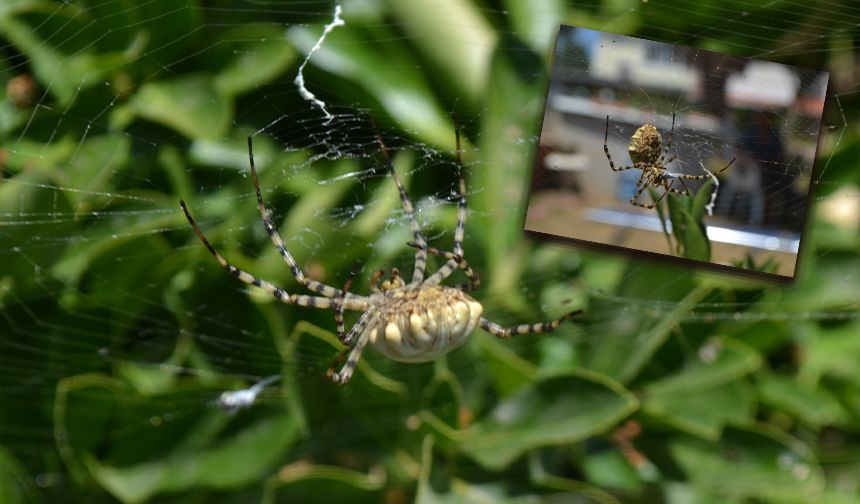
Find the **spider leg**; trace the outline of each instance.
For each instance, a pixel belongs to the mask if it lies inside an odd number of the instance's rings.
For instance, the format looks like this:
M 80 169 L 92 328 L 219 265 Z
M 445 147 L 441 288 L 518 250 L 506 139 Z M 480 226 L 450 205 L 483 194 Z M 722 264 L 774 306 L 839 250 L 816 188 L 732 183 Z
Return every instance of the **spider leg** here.
M 342 296 L 345 294 L 341 290 L 311 279 L 306 278 L 292 256 L 286 248 L 282 239 L 269 218 L 267 210 L 264 203 L 257 173 L 254 162 L 253 147 L 253 136 L 248 136 L 248 144 L 250 167 L 251 172 L 260 214 L 267 233 L 280 254 L 288 265 L 293 275 L 298 282 L 310 290 L 328 297 Z
M 680 182 L 684 188 L 683 192 L 675 189 L 668 189 L 674 192 L 687 196 L 691 196 L 689 189 L 684 182 L 684 180 L 702 180 L 712 177 L 708 174 L 700 175 L 676 174 L 671 177 L 671 178 Z M 715 176 L 720 174 L 731 166 L 735 160 L 733 157 L 728 164 L 712 175 Z
M 343 297 L 341 296 L 335 298 L 334 308 L 338 339 L 343 342 L 346 338 L 343 314 L 344 316 Z M 344 284 L 343 290 L 344 294 L 348 292 L 353 282 L 356 275 L 356 270 L 353 268 Z
M 465 221 L 467 214 L 467 207 L 466 190 L 464 174 L 464 168 L 462 160 L 461 145 L 461 140 L 459 127 L 455 125 L 456 155 L 456 160 L 458 167 L 458 187 L 459 191 L 458 212 L 458 220 L 455 232 L 453 248 L 454 253 L 462 259 L 464 255 L 462 244 L 464 236 Z
M 736 158 L 734 156 L 729 163 L 724 167 L 715 173 L 714 175 L 718 175 L 730 167 L 734 162 Z
M 380 293 L 382 292 L 378 285 L 379 281 L 385 273 L 384 270 L 377 270 L 370 278 L 371 289 L 373 293 Z
M 455 127 L 456 143 L 456 158 L 459 169 L 459 177 L 458 184 L 459 190 L 458 213 L 458 220 L 454 236 L 453 253 L 430 247 L 426 248 L 428 252 L 434 255 L 445 257 L 448 261 L 424 282 L 435 285 L 439 284 L 453 273 L 457 269 L 462 269 L 470 282 L 470 290 L 477 290 L 480 286 L 480 280 L 478 276 L 465 261 L 462 244 L 464 236 L 465 223 L 467 214 L 467 206 L 466 191 L 461 152 L 460 129 Z M 410 242 L 409 245 L 417 247 L 418 243 Z
M 679 174 L 674 177 L 679 179 L 696 180 L 702 180 L 710 177 L 711 175 L 706 174 L 702 175 L 697 175 Z M 734 156 L 730 161 L 730 162 L 718 171 L 714 172 L 713 175 L 715 176 L 720 174 L 729 168 L 733 164 L 736 159 Z
M 258 278 L 231 264 L 214 248 L 194 221 L 184 201 L 180 200 L 180 205 L 187 219 L 198 237 L 221 266 L 230 274 L 244 283 L 258 287 L 270 293 L 282 303 L 326 309 L 331 308 L 334 304 L 333 300 L 328 297 L 288 294 L 284 289 L 269 282 Z M 367 306 L 367 302 L 359 296 L 345 293 L 346 297 L 343 301 L 342 305 L 344 309 L 355 310 L 364 310 Z
M 339 353 L 326 372 L 326 379 L 330 381 L 335 382 L 334 377 L 336 373 L 335 369 L 341 366 L 344 362 L 347 355 L 351 352 L 351 348 L 346 348 Z
M 669 139 L 667 145 L 666 150 L 667 154 L 670 147 L 671 147 L 673 136 L 674 129 L 675 125 L 676 113 L 674 112 L 673 111 L 672 124 L 670 131 Z
M 401 201 L 403 208 L 409 219 L 415 242 L 423 246 L 417 249 L 415 257 L 415 262 L 412 283 L 418 283 L 423 279 L 426 265 L 427 251 L 422 247 L 426 246 L 426 241 L 421 232 L 420 227 L 415 216 L 413 205 L 395 169 L 390 157 L 387 149 L 383 142 L 381 135 L 377 129 L 376 136 L 377 142 L 380 147 L 389 172 L 394 180 L 399 192 Z
M 691 180 L 701 180 L 711 177 L 708 175 L 699 175 L 679 174 L 675 174 L 672 178 Z
M 678 178 L 672 177 L 671 180 L 666 187 L 667 190 L 686 196 L 690 196 L 691 194 L 689 189 L 682 178 Z M 675 180 L 681 183 L 684 190 L 680 191 L 671 187 Z
M 347 341 L 351 341 L 358 333 L 358 339 L 349 351 L 346 362 L 340 370 L 336 372 L 334 369 L 342 359 L 343 352 L 335 362 L 332 367 L 327 370 L 326 376 L 331 382 L 342 385 L 348 383 L 359 361 L 363 351 L 371 339 L 369 334 L 365 333 L 364 330 L 368 324 L 375 324 L 379 318 L 365 313 L 353 327 L 347 337 Z
M 672 143 L 673 135 L 675 124 L 675 117 L 676 115 L 673 111 L 672 124 L 669 135 L 669 139 L 667 145 L 664 149 L 663 155 L 658 159 L 657 164 L 660 165 L 661 163 L 664 165 L 669 163 L 678 157 L 674 156 L 664 163 L 663 164 L 663 160 L 668 153 Z
M 608 133 L 609 117 L 607 114 L 604 143 L 603 148 L 606 156 L 610 165 L 611 170 L 616 171 L 621 171 L 638 168 L 635 166 L 626 166 L 616 167 L 611 157 L 607 144 L 608 138 Z
M 477 290 L 480 286 L 480 280 L 478 276 L 461 255 L 448 251 L 443 251 L 435 247 L 427 246 L 426 248 L 427 252 L 433 255 L 445 257 L 448 261 L 445 265 L 430 277 L 427 278 L 424 283 L 433 285 L 437 285 L 451 274 L 455 269 L 461 269 L 470 281 L 469 290 Z M 415 242 L 408 242 L 407 245 L 414 247 L 419 247 Z
M 656 201 L 650 204 L 641 203 L 639 200 L 639 196 L 643 193 L 645 189 L 652 185 L 654 181 L 654 177 L 652 175 L 646 176 L 643 171 L 643 176 L 639 178 L 642 183 L 641 186 L 630 200 L 630 203 L 636 206 L 648 209 L 652 209 L 656 205 Z
M 508 338 L 512 336 L 534 333 L 541 333 L 550 332 L 556 329 L 561 323 L 574 317 L 582 312 L 582 310 L 575 310 L 564 315 L 556 319 L 549 321 L 530 324 L 526 324 L 505 328 L 483 317 L 480 318 L 480 325 L 483 329 L 500 338 Z
M 664 192 L 655 202 L 654 200 L 652 207 L 655 206 L 670 192 L 689 197 L 691 195 L 689 189 L 684 182 L 683 179 L 675 176 L 663 176 L 657 183 L 666 190 Z M 673 184 L 676 180 L 682 184 L 683 190 L 676 189 L 672 187 Z
M 608 135 L 609 115 L 607 115 L 606 120 L 605 130 L 605 134 L 603 148 L 606 156 L 610 165 L 610 168 L 614 171 L 621 171 L 616 169 L 613 161 L 609 152 L 607 143 L 608 141 Z
M 651 209 L 655 206 L 660 203 L 671 190 L 667 189 L 662 194 L 658 199 L 653 201 L 651 205 Z

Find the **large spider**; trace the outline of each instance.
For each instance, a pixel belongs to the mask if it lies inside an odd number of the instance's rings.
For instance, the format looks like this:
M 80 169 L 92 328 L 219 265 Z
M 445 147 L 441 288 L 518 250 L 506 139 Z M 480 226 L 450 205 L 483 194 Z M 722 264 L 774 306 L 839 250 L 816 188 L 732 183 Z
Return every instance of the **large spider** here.
M 459 191 L 458 220 L 454 237 L 453 251 L 443 251 L 428 245 L 416 219 L 411 202 L 395 170 L 381 136 L 377 131 L 377 140 L 389 172 L 399 190 L 402 206 L 409 219 L 414 239 L 409 245 L 416 249 L 412 280 L 406 284 L 396 268 L 392 269 L 390 277 L 379 284 L 384 272 L 376 272 L 371 280 L 372 293 L 364 296 L 348 292 L 354 276 L 354 271 L 341 289 L 305 277 L 270 220 L 263 199 L 253 157 L 252 137 L 248 138 L 250 168 L 260 214 L 267 233 L 298 282 L 319 296 L 290 294 L 280 287 L 233 266 L 212 246 L 194 221 L 183 200 L 180 205 L 195 233 L 223 268 L 241 281 L 267 291 L 283 303 L 334 310 L 338 337 L 347 348 L 327 373 L 329 380 L 343 385 L 349 381 L 365 347 L 371 342 L 390 359 L 408 362 L 427 362 L 462 345 L 478 326 L 500 338 L 553 331 L 563 322 L 578 314 L 581 310 L 572 311 L 554 320 L 505 328 L 481 316 L 483 307 L 465 291 L 479 288 L 479 278 L 464 260 L 462 245 L 466 215 L 466 193 L 460 149 L 460 134 L 456 129 L 456 159 L 459 169 Z M 460 288 L 439 285 L 458 268 L 469 278 L 470 285 Z M 445 264 L 425 279 L 427 253 L 446 258 Z M 344 309 L 363 312 L 350 330 L 346 332 L 343 319 Z M 339 372 L 334 369 L 348 352 L 348 357 Z
M 667 146 L 661 151 L 662 138 L 656 127 L 650 124 L 646 124 L 638 128 L 630 139 L 628 152 L 633 165 L 629 166 L 616 167 L 610 155 L 607 144 L 608 136 L 609 117 L 607 114 L 604 143 L 603 148 L 612 170 L 617 172 L 632 169 L 640 169 L 642 173 L 636 184 L 638 190 L 630 200 L 631 204 L 652 210 L 669 192 L 690 196 L 690 192 L 683 180 L 703 180 L 710 175 L 692 175 L 668 172 L 665 167 L 677 158 L 677 154 L 666 159 L 672 140 L 675 122 L 675 116 L 673 112 L 672 125 Z M 656 200 L 649 204 L 640 202 L 638 197 L 649 187 L 664 189 L 662 195 Z M 684 189 L 680 190 L 672 187 L 675 180 L 679 181 Z M 714 174 L 723 173 L 734 161 L 734 157 L 727 165 Z

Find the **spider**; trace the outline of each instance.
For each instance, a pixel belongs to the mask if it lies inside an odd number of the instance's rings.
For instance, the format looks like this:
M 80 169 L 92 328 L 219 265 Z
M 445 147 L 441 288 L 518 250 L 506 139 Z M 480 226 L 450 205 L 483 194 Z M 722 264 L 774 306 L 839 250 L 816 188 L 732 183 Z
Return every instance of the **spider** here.
M 607 144 L 608 136 L 609 118 L 607 114 L 604 143 L 603 148 L 612 170 L 617 172 L 632 169 L 640 169 L 642 173 L 636 184 L 638 190 L 630 200 L 630 204 L 652 210 L 669 192 L 690 196 L 690 192 L 683 180 L 703 180 L 710 175 L 692 175 L 668 172 L 665 167 L 677 158 L 677 154 L 665 159 L 672 144 L 675 121 L 675 114 L 673 113 L 672 124 L 667 145 L 661 154 L 661 147 L 662 139 L 658 130 L 654 125 L 646 124 L 638 128 L 630 139 L 628 152 L 633 165 L 629 166 L 616 167 L 610 155 Z M 649 204 L 640 202 L 639 197 L 648 187 L 663 188 L 664 192 L 658 199 Z M 736 158 L 732 158 L 728 164 L 713 175 L 718 175 L 730 167 Z M 683 190 L 671 187 L 676 179 L 681 183 Z
M 267 291 L 280 301 L 287 304 L 334 310 L 338 339 L 346 348 L 326 373 L 328 380 L 341 385 L 348 383 L 366 346 L 371 343 L 386 356 L 394 360 L 408 362 L 425 362 L 430 361 L 462 345 L 478 326 L 499 338 L 532 333 L 550 332 L 583 310 L 575 310 L 549 321 L 504 327 L 481 316 L 483 306 L 467 293 L 480 287 L 480 279 L 465 260 L 462 246 L 467 206 L 465 185 L 461 155 L 459 129 L 455 129 L 459 183 L 458 218 L 454 236 L 453 251 L 444 251 L 428 245 L 415 216 L 412 203 L 392 163 L 379 131 L 375 135 L 388 170 L 399 191 L 402 206 L 409 220 L 414 240 L 407 245 L 416 249 L 412 279 L 407 283 L 396 268 L 392 268 L 390 277 L 380 282 L 385 272 L 377 271 L 371 279 L 371 294 L 359 295 L 348 292 L 356 272 L 351 273 L 344 286 L 340 289 L 306 277 L 288 250 L 271 221 L 264 203 L 254 162 L 252 135 L 248 139 L 249 163 L 259 211 L 264 227 L 272 242 L 289 267 L 296 281 L 317 295 L 288 294 L 283 288 L 240 269 L 228 262 L 210 243 L 193 219 L 184 201 L 180 201 L 181 209 L 198 237 L 221 266 L 240 281 Z M 440 284 L 456 270 L 462 270 L 471 284 L 457 288 Z M 426 263 L 428 254 L 443 258 L 447 261 L 436 271 L 425 278 Z M 342 316 L 345 310 L 363 312 L 347 333 Z M 346 361 L 339 371 L 335 371 L 345 357 Z

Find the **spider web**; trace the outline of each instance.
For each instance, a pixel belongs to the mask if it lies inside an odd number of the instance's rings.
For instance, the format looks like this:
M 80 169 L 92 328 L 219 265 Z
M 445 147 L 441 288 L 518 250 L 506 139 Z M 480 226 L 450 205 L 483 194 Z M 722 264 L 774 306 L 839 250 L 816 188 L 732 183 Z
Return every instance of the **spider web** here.
M 384 458 L 367 452 L 369 423 L 382 452 L 397 453 L 396 440 L 418 435 L 419 411 L 430 410 L 454 424 L 489 410 L 488 402 L 517 388 L 505 380 L 577 364 L 627 380 L 667 370 L 642 369 L 659 351 L 680 367 L 712 350 L 717 332 L 742 339 L 764 352 L 820 331 L 856 327 L 858 300 L 857 219 L 860 212 L 856 172 L 856 42 L 860 9 L 826 3 L 804 8 L 787 1 L 763 7 L 731 2 L 692 15 L 692 3 L 632 2 L 574 7 L 546 1 L 527 13 L 513 2 L 451 3 L 443 8 L 356 1 L 342 3 L 344 25 L 332 27 L 299 73 L 299 67 L 336 15 L 330 2 L 146 2 L 133 7 L 119 2 L 20 2 L 0 6 L 0 78 L 7 92 L 0 106 L 0 396 L 0 445 L 13 452 L 20 488 L 55 501 L 85 495 L 88 470 L 115 497 L 129 486 L 112 486 L 109 473 L 84 464 L 75 453 L 99 453 L 109 442 L 136 447 L 173 428 L 179 438 L 200 427 L 200 417 L 215 413 L 219 395 L 283 374 L 283 383 L 264 388 L 234 431 L 268 417 L 279 419 L 298 433 L 279 465 L 310 459 L 372 475 Z M 528 240 L 520 235 L 556 30 L 561 22 L 679 43 L 832 72 L 814 173 L 803 173 L 813 191 L 797 282 L 789 288 Z M 192 233 L 177 204 L 182 197 L 213 245 L 238 267 L 302 294 L 264 233 L 249 175 L 245 138 L 252 135 L 262 191 L 288 248 L 309 276 L 339 287 L 355 272 L 354 292 L 365 293 L 377 269 L 412 271 L 411 231 L 377 144 L 377 130 L 407 186 L 430 245 L 450 250 L 457 217 L 454 124 L 461 128 L 469 207 L 464 250 L 485 286 L 475 295 L 491 319 L 507 325 L 544 320 L 583 306 L 586 314 L 548 337 L 498 342 L 484 334 L 440 363 L 416 365 L 389 362 L 369 348 L 358 381 L 341 390 L 322 380 L 337 352 L 332 311 L 282 306 L 225 274 Z M 664 133 L 675 111 L 688 121 L 704 116 L 704 105 L 675 88 L 635 86 L 603 98 L 644 111 Z M 728 146 L 759 140 L 747 132 L 719 129 L 709 133 L 677 127 L 673 138 L 682 171 L 690 173 Z M 801 138 L 802 149 L 813 149 L 819 122 L 774 107 L 765 124 Z M 612 123 L 609 136 L 619 165 L 630 127 Z M 246 485 L 252 476 L 234 486 L 200 481 L 159 488 L 153 493 Z M 603 123 L 575 136 L 599 147 Z M 785 194 L 784 182 L 764 176 L 762 191 Z M 787 213 L 805 213 L 806 198 L 788 198 Z M 121 467 L 133 457 L 121 452 L 99 463 Z M 107 402 L 129 417 L 104 420 Z M 765 159 L 753 157 L 767 175 L 780 171 Z M 706 94 L 723 70 L 702 77 Z M 776 19 L 796 7 L 800 14 L 783 24 Z M 767 207 L 755 219 L 783 217 Z M 621 350 L 641 346 L 644 352 L 630 358 Z M 816 85 L 812 76 L 799 80 L 799 89 Z M 593 345 L 598 335 L 613 345 Z M 458 272 L 449 284 L 465 282 Z
M 531 196 L 527 230 L 666 254 L 663 245 L 654 246 L 653 234 L 636 234 L 636 230 L 659 231 L 660 214 L 646 206 L 664 201 L 666 191 L 642 178 L 642 170 L 630 168 L 633 163 L 625 151 L 632 135 L 642 124 L 654 124 L 662 134 L 666 165 L 658 168 L 667 185 L 678 191 L 697 192 L 707 179 L 717 184 L 708 204 L 709 225 L 714 261 L 725 265 L 747 254 L 755 261 L 775 260 L 777 274 L 792 277 L 802 235 L 828 76 L 825 72 L 591 30 L 563 27 L 558 38 L 538 159 L 535 192 Z M 605 170 L 605 153 L 600 152 L 599 126 L 601 122 L 618 172 Z M 601 238 L 600 225 L 619 226 L 615 238 Z M 647 207 L 640 210 L 625 204 L 630 200 Z M 723 188 L 712 172 L 723 174 Z

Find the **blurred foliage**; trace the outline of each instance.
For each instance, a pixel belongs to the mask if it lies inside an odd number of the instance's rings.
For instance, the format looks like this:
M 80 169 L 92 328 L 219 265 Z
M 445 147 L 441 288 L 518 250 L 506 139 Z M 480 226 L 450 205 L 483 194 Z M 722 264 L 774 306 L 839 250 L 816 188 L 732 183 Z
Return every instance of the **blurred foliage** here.
M 857 190 L 860 141 L 855 47 L 860 43 L 857 9 L 843 3 L 752 6 L 745 2 L 616 0 L 567 6 L 559 1 L 345 1 L 345 26 L 334 29 L 304 71 L 306 82 L 327 103 L 366 108 L 387 134 L 451 152 L 454 110 L 464 129 L 470 192 L 466 250 L 487 288 L 476 295 L 490 317 L 508 323 L 545 318 L 581 304 L 587 313 L 548 336 L 499 341 L 479 330 L 464 348 L 431 365 L 394 364 L 368 350 L 351 384 L 339 389 L 321 379 L 339 349 L 331 313 L 288 307 L 232 283 L 199 243 L 177 208 L 178 198 L 186 198 L 211 240 L 237 265 L 295 289 L 288 270 L 262 234 L 246 172 L 245 135 L 309 107 L 291 83 L 300 63 L 331 19 L 333 3 L 161 1 L 138 3 L 7 0 L 0 5 L 0 88 L 0 322 L 0 502 L 149 502 L 495 502 L 848 503 L 860 500 L 860 250 L 856 212 L 843 220 L 818 210 L 846 188 Z M 554 36 L 560 22 L 832 71 L 813 214 L 795 285 L 781 287 L 524 241 L 519 230 Z M 408 264 L 407 234 L 387 224 L 399 204 L 393 184 L 383 178 L 365 185 L 320 183 L 364 169 L 354 158 L 309 162 L 310 152 L 283 152 L 276 136 L 258 135 L 254 144 L 263 182 L 284 236 L 315 236 L 323 248 L 293 251 L 320 278 L 338 285 L 357 260 L 374 267 Z M 213 405 L 218 395 L 274 373 L 284 377 L 254 407 L 230 416 Z M 394 159 L 415 198 L 441 189 L 433 174 L 413 169 L 421 156 L 403 150 Z M 685 256 L 705 257 L 695 206 L 673 211 Z M 433 228 L 451 229 L 457 216 L 451 204 L 426 214 Z M 358 217 L 337 220 L 336 211 L 374 199 Z M 292 135 L 303 134 L 302 120 L 295 120 Z
M 680 257 L 708 262 L 711 258 L 711 245 L 708 237 L 704 219 L 714 186 L 713 181 L 709 180 L 694 195 L 688 196 L 684 195 L 668 194 L 659 202 L 656 191 L 649 187 L 649 192 L 657 203 L 654 208 L 659 217 L 663 233 L 671 250 Z M 671 225 L 671 235 L 668 229 L 666 215 Z M 752 270 L 758 270 L 753 265 Z

